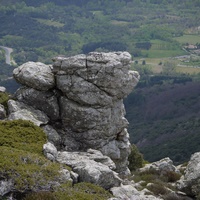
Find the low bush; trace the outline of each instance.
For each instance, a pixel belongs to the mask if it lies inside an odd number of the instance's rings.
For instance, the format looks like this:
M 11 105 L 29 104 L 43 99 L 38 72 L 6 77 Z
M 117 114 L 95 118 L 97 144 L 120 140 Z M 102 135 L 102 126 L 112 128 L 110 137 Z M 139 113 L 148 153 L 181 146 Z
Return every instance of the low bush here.
M 42 150 L 43 144 L 45 144 L 47 140 L 47 138 L 45 134 L 42 129 L 37 126 L 35 126 L 32 122 L 28 121 L 20 120 L 14 120 L 12 121 L 0 121 L 0 146 L 10 147 L 15 148 L 19 150 L 23 150 L 27 152 L 36 153 L 40 155 L 43 155 Z
M 25 198 L 22 199 L 24 200 L 56 200 L 56 198 L 52 192 L 45 192 L 47 191 L 43 192 L 33 193 L 27 194 Z
M 42 149 L 43 144 L 46 143 L 46 136 L 44 132 L 40 128 L 36 126 L 32 123 L 28 121 L 18 120 L 12 121 L 0 121 L 0 176 L 4 179 L 12 179 L 16 188 L 20 191 L 25 191 L 30 190 L 34 188 L 40 187 L 47 186 L 49 182 L 54 181 L 59 179 L 60 173 L 61 165 L 57 163 L 54 163 L 48 160 L 43 156 Z
M 170 194 L 163 195 L 163 199 L 166 200 L 186 200 L 190 198 L 188 198 L 183 196 L 179 196 L 175 193 L 168 193 Z
M 157 171 L 153 169 L 149 169 L 149 170 L 142 172 L 135 172 L 134 174 L 134 178 L 133 178 L 135 182 L 139 182 L 142 181 L 140 185 L 144 188 L 146 188 L 150 191 L 155 195 L 157 196 L 161 196 L 165 195 L 166 198 L 168 198 L 169 190 L 174 191 L 177 189 L 171 184 L 169 183 L 179 180 L 181 175 L 175 172 L 170 171 L 163 175 L 160 174 L 159 171 Z
M 167 171 L 165 175 L 166 179 L 167 177 L 167 182 L 175 182 L 179 180 L 181 176 L 181 175 L 182 174 L 171 171 Z
M 7 102 L 9 99 L 9 94 L 5 92 L 0 92 L 0 104 L 5 105 L 3 106 L 7 107 Z
M 137 147 L 133 144 L 131 147 L 131 152 L 128 159 L 129 163 L 129 168 L 131 171 L 135 171 L 137 169 L 142 167 L 144 162 L 143 157 L 143 156 L 139 151 Z
M 68 184 L 64 184 L 56 188 L 55 189 L 53 192 L 45 192 L 33 193 L 27 194 L 25 198 L 22 200 L 36 200 L 34 199 L 41 200 L 106 200 L 111 197 L 112 197 L 110 193 L 102 188 L 96 185 L 90 183 L 86 183 L 82 182 L 83 183 L 74 184 L 76 185 L 72 186 Z
M 82 183 L 75 184 L 73 187 L 69 188 L 68 186 L 68 188 L 62 187 L 64 188 L 59 188 L 55 193 L 56 198 L 59 200 L 97 200 L 106 200 L 113 196 L 107 191 L 99 186 L 90 183 L 86 183 L 82 182 Z M 60 192 L 61 191 L 63 192 Z
M 156 170 L 150 169 L 149 170 L 142 172 L 138 172 L 134 173 L 134 181 L 137 182 L 141 181 L 145 181 L 145 185 L 143 184 L 144 187 L 146 184 L 151 183 L 158 179 L 159 179 L 159 174 Z
M 153 183 L 149 186 L 147 186 L 147 189 L 151 191 L 154 195 L 164 195 L 168 193 L 168 191 L 164 184 L 163 183 L 159 181 L 160 182 Z

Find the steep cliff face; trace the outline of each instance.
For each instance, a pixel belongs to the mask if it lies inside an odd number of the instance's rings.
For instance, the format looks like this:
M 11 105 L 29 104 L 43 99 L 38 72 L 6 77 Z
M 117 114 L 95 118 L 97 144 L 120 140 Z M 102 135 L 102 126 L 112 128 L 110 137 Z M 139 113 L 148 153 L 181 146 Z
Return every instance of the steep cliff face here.
M 123 99 L 131 92 L 136 85 L 139 79 L 139 73 L 130 70 L 131 55 L 126 52 L 102 53 L 93 52 L 87 55 L 79 55 L 71 57 L 57 57 L 53 59 L 53 66 L 48 66 L 44 64 L 31 62 L 26 63 L 14 70 L 14 76 L 16 80 L 25 86 L 17 91 L 15 95 L 17 102 L 9 101 L 10 114 L 9 119 L 26 118 L 43 127 L 49 137 L 49 141 L 53 143 L 59 151 L 85 151 L 90 148 L 99 150 L 105 155 L 109 156 L 116 163 L 116 171 L 120 173 L 129 173 L 127 159 L 130 152 L 129 134 L 126 129 L 128 124 L 127 120 L 124 118 L 125 112 L 123 103 Z M 34 112 L 29 111 L 34 108 Z M 36 112 L 37 110 L 37 114 L 30 114 Z

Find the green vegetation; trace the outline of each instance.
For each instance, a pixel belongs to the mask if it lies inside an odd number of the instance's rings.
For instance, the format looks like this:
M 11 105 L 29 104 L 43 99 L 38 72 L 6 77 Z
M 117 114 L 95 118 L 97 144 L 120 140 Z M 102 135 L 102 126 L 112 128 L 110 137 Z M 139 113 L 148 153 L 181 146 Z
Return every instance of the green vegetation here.
M 20 64 L 31 59 L 37 60 L 45 62 L 50 62 L 50 56 L 55 56 L 59 54 L 73 55 L 79 53 L 88 53 L 84 47 L 94 43 L 97 45 L 88 49 L 92 51 L 100 49 L 109 50 L 121 50 L 125 49 L 135 56 L 158 56 L 150 52 L 155 50 L 155 41 L 159 40 L 162 45 L 168 52 L 169 48 L 173 53 L 167 53 L 163 51 L 163 55 L 174 55 L 177 50 L 178 53 L 183 53 L 178 42 L 176 42 L 176 38 L 182 36 L 187 29 L 198 26 L 199 17 L 198 16 L 199 6 L 198 2 L 192 2 L 188 0 L 183 1 L 177 0 L 172 2 L 168 0 L 156 2 L 153 1 L 133 0 L 128 1 L 124 0 L 121 1 L 117 0 L 103 1 L 101 0 L 95 3 L 91 0 L 75 1 L 70 1 L 64 2 L 60 0 L 54 0 L 50 2 L 43 0 L 38 1 L 37 3 L 26 0 L 22 2 L 18 0 L 14 2 L 10 0 L 1 2 L 0 11 L 1 23 L 0 44 L 7 46 L 12 47 L 16 50 L 13 54 L 17 63 Z M 153 46 L 146 52 L 142 52 L 144 46 L 138 46 L 139 43 L 148 43 Z M 58 37 L 62 31 L 64 37 Z M 117 46 L 115 45 L 116 41 L 121 43 Z M 11 23 L 15 26 L 7 26 Z M 16 30 L 16 25 L 19 27 Z M 24 57 L 24 51 L 26 54 Z
M 4 92 L 0 92 L 0 104 L 5 105 L 3 106 L 7 107 L 7 102 L 9 99 L 9 94 Z
M 199 123 L 200 119 L 198 114 L 199 110 L 199 81 L 193 81 L 199 77 L 196 76 L 177 75 L 175 71 L 175 75 L 152 75 L 144 74 L 136 89 L 132 92 L 124 102 L 127 112 L 126 117 L 130 123 L 128 131 L 129 131 L 132 143 L 136 144 L 140 151 L 143 155 L 145 160 L 152 162 L 168 156 L 177 164 L 188 161 L 191 155 L 196 152 L 200 151 L 200 146 L 199 144 L 200 138 L 198 133 L 199 129 Z M 141 69 L 141 73 L 146 71 Z
M 191 143 L 194 142 L 194 147 L 188 147 L 187 153 L 184 149 L 184 140 L 181 140 L 181 145 L 177 144 L 173 138 L 185 138 L 186 132 L 184 125 L 192 118 L 198 121 L 199 99 L 198 82 L 194 82 L 200 80 L 200 60 L 198 52 L 194 52 L 189 49 L 182 50 L 184 46 L 190 44 L 197 45 L 197 49 L 199 50 L 200 37 L 199 26 L 200 17 L 199 12 L 200 5 L 199 0 L 106 0 L 99 0 L 94 2 L 93 0 L 53 0 L 50 2 L 46 0 L 33 1 L 29 0 L 2 0 L 0 7 L 0 45 L 10 47 L 14 49 L 12 56 L 18 65 L 28 61 L 40 61 L 46 63 L 52 63 L 51 58 L 58 55 L 64 55 L 69 56 L 81 53 L 87 53 L 91 51 L 127 51 L 131 53 L 135 62 L 131 68 L 140 72 L 141 79 L 135 91 L 126 99 L 127 117 L 130 123 L 129 130 L 131 137 L 131 141 L 137 145 L 144 155 L 145 160 L 153 161 L 167 155 L 172 157 L 177 163 L 188 160 L 191 153 L 195 151 L 199 150 L 199 145 L 193 141 L 191 136 Z M 5 64 L 4 51 L 0 50 L 0 84 L 6 87 L 9 92 L 13 92 L 19 87 L 13 80 L 7 78 L 12 76 L 13 67 Z M 187 133 L 197 139 L 197 133 L 191 125 Z M 156 149 L 159 149 L 161 153 L 157 155 Z M 187 55 L 186 58 L 176 56 Z M 169 146 L 172 150 L 166 150 Z M 190 55 L 195 53 L 195 57 Z M 169 128 L 175 126 L 178 128 Z M 155 145 L 153 141 L 157 141 Z
M 128 159 L 129 162 L 129 166 L 128 166 L 131 171 L 134 171 L 139 168 L 143 167 L 144 162 L 142 154 L 140 153 L 137 147 L 133 144 L 131 147 L 131 152 Z
M 27 121 L 18 120 L 14 121 L 0 121 L 0 148 L 1 152 L 0 157 L 0 176 L 6 178 L 12 177 L 17 188 L 24 191 L 47 184 L 51 180 L 59 176 L 60 165 L 51 162 L 44 158 L 42 154 L 42 147 L 46 140 L 46 136 L 44 132 L 40 128 L 36 126 L 32 123 Z
M 41 200 L 49 199 L 56 200 L 66 200 L 68 199 L 73 200 L 84 199 L 91 200 L 95 199 L 100 200 L 107 199 L 112 196 L 101 187 L 88 183 L 80 183 L 73 186 L 71 182 L 65 183 L 57 188 L 53 183 L 60 179 L 60 169 L 66 169 L 70 170 L 70 168 L 64 165 L 50 161 L 43 156 L 42 149 L 43 144 L 46 143 L 46 136 L 44 132 L 40 128 L 36 126 L 32 123 L 28 121 L 18 120 L 13 121 L 0 121 L 0 177 L 3 179 L 12 179 L 16 188 L 22 193 L 20 199 L 27 193 L 26 197 L 23 198 L 25 200 L 30 200 L 34 199 Z M 34 191 L 41 190 L 41 188 L 46 188 L 49 190 L 48 192 L 42 191 L 38 193 L 29 193 L 30 190 Z
M 166 188 L 170 188 L 172 191 L 176 191 L 176 188 L 170 183 L 173 183 L 180 179 L 181 175 L 175 172 L 171 171 L 168 172 L 164 174 L 161 174 L 160 172 L 153 169 L 149 169 L 149 170 L 142 172 L 135 172 L 134 175 L 133 179 L 135 182 L 139 182 L 142 181 L 142 185 L 141 183 L 142 188 L 140 189 L 142 189 L 146 188 L 156 196 L 165 197 L 163 196 L 168 197 L 168 195 L 172 192 Z
M 43 144 L 45 144 L 47 140 L 46 136 L 42 130 L 38 127 L 33 124 L 33 123 L 21 120 L 16 120 L 18 121 L 9 121 L 11 122 L 5 121 L 0 121 L 0 136 L 1 138 L 0 143 L 1 147 L 6 147 L 13 148 L 27 152 L 34 153 L 41 155 L 42 155 L 42 148 Z
M 24 1 L 2 0 L 0 7 L 0 24 L 1 28 L 0 35 L 0 45 L 10 47 L 14 49 L 12 56 L 18 65 L 28 61 L 39 61 L 49 64 L 53 56 L 62 55 L 70 56 L 81 53 L 87 53 L 91 51 L 129 51 L 136 59 L 145 58 L 146 63 L 152 66 L 157 71 L 162 71 L 162 65 L 153 66 L 146 58 L 158 58 L 162 59 L 187 54 L 189 53 L 182 50 L 184 43 L 199 43 L 199 33 L 198 28 L 200 19 L 199 14 L 199 4 L 198 0 L 193 1 L 187 0 L 182 1 L 178 0 L 164 0 L 160 1 L 150 0 L 112 0 L 108 1 L 102 0 L 95 2 L 91 0 L 73 1 L 53 0 L 50 2 L 46 0 L 35 1 L 25 0 Z M 8 91 L 13 92 L 15 83 L 6 78 L 12 75 L 12 69 L 5 64 L 1 50 L 0 59 L 0 72 L 1 70 L 0 82 L 8 87 Z M 182 71 L 185 71 L 185 66 Z
M 95 200 L 105 200 L 111 197 L 110 193 L 102 188 L 98 186 L 94 185 L 90 183 L 78 183 L 73 186 L 69 186 L 69 184 L 64 184 L 60 186 L 58 187 L 60 188 L 55 188 L 55 191 L 53 192 L 46 192 L 32 193 L 27 195 L 23 200 L 36 200 L 34 199 L 41 200 Z
M 188 35 L 185 34 L 182 36 L 174 38 L 180 43 L 185 45 L 186 44 L 193 44 L 194 45 L 200 42 L 200 35 L 196 35 L 192 34 Z

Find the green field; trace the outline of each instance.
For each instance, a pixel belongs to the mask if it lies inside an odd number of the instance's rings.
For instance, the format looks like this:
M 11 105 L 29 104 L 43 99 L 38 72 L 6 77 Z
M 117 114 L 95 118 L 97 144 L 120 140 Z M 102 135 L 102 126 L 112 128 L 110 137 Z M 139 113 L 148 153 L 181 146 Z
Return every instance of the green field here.
M 187 54 L 176 44 L 172 44 L 174 43 L 160 40 L 152 40 L 150 41 L 152 45 L 150 49 L 148 50 L 142 50 L 143 55 L 147 55 L 148 58 L 162 58 L 173 57 Z
M 189 43 L 189 44 L 193 44 L 200 43 L 200 35 L 184 35 L 180 37 L 175 37 L 176 40 L 182 44 Z
M 173 57 L 183 55 L 185 55 L 185 52 L 184 51 L 180 49 L 181 50 L 147 50 L 149 51 L 143 50 L 142 53 L 147 54 L 149 58 L 160 58 Z
M 188 67 L 183 67 L 177 66 L 176 68 L 176 72 L 177 72 L 188 74 L 192 74 L 190 75 L 195 74 L 196 74 L 200 73 L 200 68 Z

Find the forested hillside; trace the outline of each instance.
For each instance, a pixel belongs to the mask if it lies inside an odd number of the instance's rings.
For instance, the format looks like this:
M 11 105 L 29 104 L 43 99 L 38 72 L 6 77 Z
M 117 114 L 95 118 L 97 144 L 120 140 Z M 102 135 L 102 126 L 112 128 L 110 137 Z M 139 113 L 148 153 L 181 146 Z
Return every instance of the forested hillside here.
M 173 1 L 169 0 L 158 1 L 154 0 L 131 0 L 127 1 L 123 0 L 100 0 L 96 1 L 88 0 L 71 1 L 57 0 L 43 0 L 37 1 L 23 0 L 10 0 L 6 1 L 2 0 L 0 6 L 0 44 L 6 46 L 14 48 L 13 56 L 16 63 L 21 64 L 29 60 L 51 63 L 51 57 L 59 54 L 72 55 L 79 53 L 87 53 L 91 51 L 98 50 L 110 51 L 117 50 L 127 50 L 134 56 L 148 56 L 148 52 L 143 52 L 144 49 L 148 50 L 152 44 L 151 40 L 157 39 L 166 42 L 165 47 L 172 50 L 180 50 L 179 54 L 182 54 L 179 43 L 174 40 L 174 37 L 183 35 L 185 30 L 188 28 L 199 26 L 200 16 L 198 15 L 200 4 L 198 0 L 194 1 L 186 0 L 182 1 L 178 0 Z
M 171 79 L 162 81 L 154 83 L 151 87 L 137 87 L 133 93 L 124 101 L 127 109 L 127 118 L 130 123 L 129 127 L 129 131 L 131 138 L 131 142 L 137 145 L 140 150 L 144 155 L 144 158 L 151 162 L 166 157 L 170 157 L 177 164 L 188 161 L 192 153 L 200 151 L 200 97 L 200 82 L 196 82 L 188 79 L 180 78 L 178 83 L 177 78 L 171 76 Z M 161 81 L 165 77 L 159 77 Z
M 199 107 L 200 109 L 199 96 L 200 48 L 200 0 L 97 0 L 26 0 L 0 0 L 0 46 L 5 46 L 13 49 L 11 66 L 5 63 L 4 50 L 0 49 L 0 84 L 6 87 L 9 92 L 14 92 L 19 86 L 11 79 L 13 68 L 29 61 L 40 61 L 49 64 L 54 56 L 61 55 L 69 56 L 92 51 L 129 51 L 133 57 L 134 62 L 132 67 L 140 72 L 141 80 L 136 90 L 126 99 L 127 117 L 130 122 L 129 130 L 131 137 L 131 141 L 137 144 L 147 160 L 153 161 L 169 155 L 177 162 L 187 161 L 191 153 L 200 150 L 198 130 L 200 129 Z

